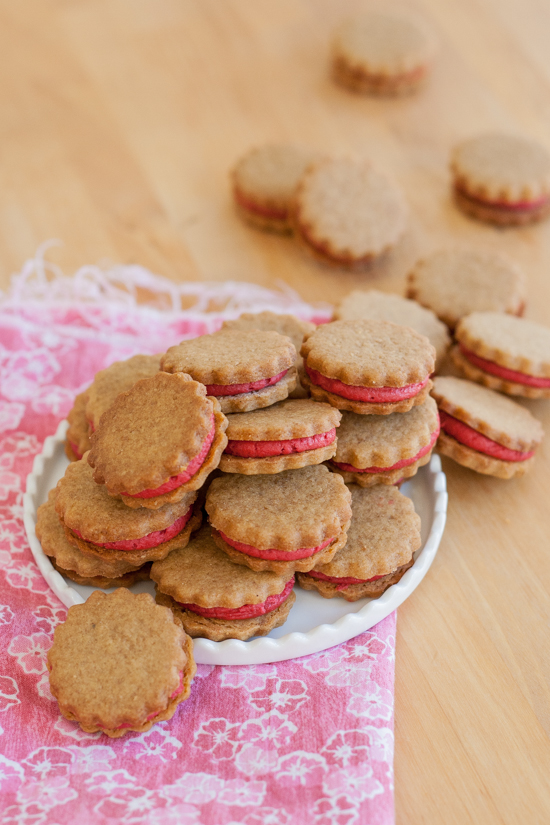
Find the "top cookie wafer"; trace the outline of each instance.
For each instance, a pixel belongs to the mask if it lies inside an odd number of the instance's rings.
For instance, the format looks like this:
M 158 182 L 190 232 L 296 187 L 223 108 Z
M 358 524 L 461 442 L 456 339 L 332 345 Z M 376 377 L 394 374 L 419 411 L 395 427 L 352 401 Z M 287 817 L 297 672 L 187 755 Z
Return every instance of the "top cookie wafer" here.
M 120 393 L 130 389 L 139 380 L 153 376 L 160 368 L 160 355 L 145 355 L 139 354 L 127 360 L 115 362 L 107 368 L 96 373 L 92 384 L 87 391 L 86 415 L 93 428 L 97 427 L 102 414 L 109 408 Z
M 259 313 L 244 313 L 237 318 L 223 323 L 222 330 L 234 330 L 249 331 L 253 330 L 274 331 L 291 339 L 298 353 L 304 338 L 315 329 L 315 324 L 300 319 L 293 315 L 276 313 L 268 311 Z

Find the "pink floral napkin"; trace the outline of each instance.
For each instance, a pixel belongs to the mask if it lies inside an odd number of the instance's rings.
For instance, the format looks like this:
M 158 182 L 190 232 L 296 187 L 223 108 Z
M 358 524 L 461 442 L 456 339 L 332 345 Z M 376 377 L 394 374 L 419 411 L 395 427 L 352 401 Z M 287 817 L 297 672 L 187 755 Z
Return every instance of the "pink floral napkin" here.
M 60 715 L 49 689 L 45 660 L 55 626 L 65 618 L 66 610 L 46 585 L 31 555 L 22 522 L 22 496 L 34 456 L 96 372 L 112 362 L 140 352 L 159 352 L 182 339 L 218 328 L 223 318 L 264 309 L 294 312 L 307 319 L 328 320 L 329 310 L 305 305 L 294 292 L 274 293 L 245 283 L 175 285 L 138 267 L 83 268 L 70 280 L 39 258 L 27 263 L 0 306 L 0 821 L 6 825 L 142 823 L 157 825 L 383 825 L 393 824 L 393 701 L 395 614 L 351 641 L 318 654 L 278 664 L 225 667 L 199 665 L 190 699 L 181 705 L 172 720 L 155 725 L 150 731 L 110 741 L 104 734 L 87 734 Z M 156 306 L 137 305 L 139 294 L 155 300 Z

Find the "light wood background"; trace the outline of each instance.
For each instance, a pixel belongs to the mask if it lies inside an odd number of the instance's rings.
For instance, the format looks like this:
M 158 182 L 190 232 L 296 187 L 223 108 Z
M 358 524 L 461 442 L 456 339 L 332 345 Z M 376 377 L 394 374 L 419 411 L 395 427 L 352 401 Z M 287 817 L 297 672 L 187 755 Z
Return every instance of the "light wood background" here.
M 6 288 L 10 277 L 46 238 L 59 237 L 66 244 L 49 255 L 67 271 L 106 258 L 116 262 L 137 262 L 176 280 L 249 280 L 272 287 L 284 280 L 308 299 L 334 301 L 360 285 L 401 291 L 406 270 L 418 255 L 452 242 L 480 243 L 507 252 L 523 265 L 530 279 L 527 316 L 550 324 L 550 224 L 519 230 L 496 230 L 466 219 L 450 203 L 447 161 L 450 147 L 459 139 L 492 128 L 517 130 L 550 146 L 550 2 L 546 0 L 424 0 L 416 5 L 434 21 L 443 46 L 432 80 L 420 95 L 402 100 L 363 99 L 333 86 L 327 73 L 327 43 L 335 21 L 362 3 L 344 0 L 0 0 L 0 286 Z M 536 825 L 550 822 L 550 503 L 550 446 L 545 444 L 533 472 L 524 479 L 506 482 L 477 475 L 446 461 L 450 498 L 448 526 L 435 564 L 423 584 L 399 610 L 396 688 L 396 800 L 398 825 L 471 823 Z M 407 195 L 412 215 L 411 230 L 390 259 L 366 276 L 324 269 L 303 256 L 291 240 L 262 234 L 241 224 L 231 207 L 227 173 L 236 158 L 254 144 L 289 138 L 325 151 L 366 155 L 394 176 Z M 550 402 L 531 402 L 530 407 L 550 427 Z

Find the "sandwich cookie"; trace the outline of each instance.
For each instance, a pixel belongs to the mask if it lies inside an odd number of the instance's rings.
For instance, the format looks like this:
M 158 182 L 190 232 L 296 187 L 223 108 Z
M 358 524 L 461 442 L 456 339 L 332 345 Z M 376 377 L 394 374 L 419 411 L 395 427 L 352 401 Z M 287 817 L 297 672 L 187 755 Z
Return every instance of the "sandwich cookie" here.
M 253 636 L 263 636 L 284 623 L 295 600 L 293 574 L 280 575 L 273 572 L 256 572 L 242 565 L 234 564 L 213 540 L 209 526 L 204 526 L 194 537 L 185 549 L 175 551 L 166 560 L 154 563 L 151 575 L 157 586 L 156 602 L 173 610 L 190 637 L 204 637 L 218 642 L 231 638 L 246 640 Z
M 437 446 L 438 452 L 448 456 L 460 464 L 478 472 L 506 479 L 525 474 L 534 461 L 534 453 L 544 434 L 540 422 L 531 415 L 529 411 L 517 403 L 487 388 L 462 379 L 451 377 L 437 377 L 434 382 L 433 395 L 439 407 L 441 420 L 441 432 Z
M 155 603 L 149 594 L 134 595 L 126 589 L 120 588 L 109 595 L 95 590 L 86 602 L 69 608 L 66 621 L 55 628 L 52 646 L 47 656 L 51 692 L 57 700 L 61 714 L 90 734 L 99 731 L 113 738 L 119 738 L 129 731 L 142 732 L 149 730 L 155 722 L 167 720 L 173 716 L 179 703 L 189 697 L 191 683 L 196 671 L 191 640 L 171 611 Z
M 347 529 L 351 518 L 351 496 L 340 476 L 330 472 L 325 465 L 316 465 L 270 475 L 225 475 L 213 481 L 208 491 L 205 505 L 211 525 L 214 540 L 233 562 L 249 567 L 255 571 L 269 571 L 289 576 L 296 570 L 307 571 L 319 563 L 329 561 L 338 550 L 345 545 Z
M 291 341 L 277 332 L 271 331 L 225 329 L 212 334 L 185 341 L 169 349 L 161 360 L 161 367 L 167 373 L 186 373 L 206 386 L 207 395 L 216 397 L 223 413 L 243 412 L 268 406 L 286 398 L 296 385 L 296 351 Z
M 119 394 L 130 389 L 140 380 L 154 376 L 160 369 L 160 355 L 147 355 L 139 354 L 127 360 L 115 362 L 107 368 L 98 372 L 95 376 L 92 384 L 87 392 L 86 414 L 92 431 L 96 429 L 102 414 L 111 406 Z
M 197 496 L 196 492 L 187 492 L 177 503 L 169 503 L 155 510 L 143 508 L 135 509 L 126 507 L 122 501 L 109 495 L 105 487 L 95 483 L 85 454 L 82 460 L 69 465 L 63 478 L 58 482 L 55 509 L 63 525 L 68 541 L 84 553 L 112 562 L 121 561 L 137 567 L 147 562 L 165 558 L 174 548 L 187 545 L 192 531 L 198 529 L 201 523 L 201 509 L 193 506 Z
M 250 224 L 261 229 L 284 233 L 292 232 L 289 218 L 290 203 L 298 182 L 306 169 L 315 156 L 311 150 L 291 144 L 270 144 L 252 149 L 237 164 L 231 174 L 234 200 L 239 214 Z
M 152 377 L 140 381 L 129 390 L 119 395 L 111 407 L 104 413 L 98 426 L 91 438 L 92 448 L 88 455 L 88 462 L 94 469 L 94 481 L 105 486 L 110 495 L 120 497 L 128 507 L 154 509 L 185 499 L 188 493 L 200 489 L 208 476 L 218 465 L 220 457 L 227 443 L 225 432 L 227 423 L 216 399 L 207 397 L 204 386 L 183 373 L 171 375 L 161 371 Z
M 340 84 L 355 92 L 373 95 L 400 95 L 414 92 L 423 84 L 430 70 L 437 48 L 437 41 L 429 26 L 421 18 L 397 9 L 393 10 L 376 8 L 344 21 L 337 30 L 332 47 L 332 63 L 334 79 Z
M 550 398 L 550 328 L 538 323 L 507 315 L 488 313 L 474 313 L 461 320 L 455 333 L 458 344 L 450 352 L 456 366 L 470 379 L 510 395 L 518 395 L 530 398 Z
M 490 250 L 472 249 L 449 249 L 438 251 L 417 263 L 408 277 L 408 296 L 431 310 L 453 330 L 462 317 L 478 311 L 490 311 L 521 316 L 525 305 L 525 278 L 518 266 L 507 258 Z
M 335 320 L 358 320 L 375 319 L 389 321 L 404 326 L 409 326 L 417 332 L 427 337 L 436 350 L 436 371 L 441 365 L 450 346 L 450 337 L 447 327 L 436 315 L 432 310 L 420 305 L 416 300 L 410 300 L 395 294 L 386 293 L 372 289 L 367 291 L 355 290 L 348 294 L 340 303 L 335 312 Z
M 48 501 L 37 509 L 36 534 L 42 546 L 43 551 L 47 555 L 55 568 L 62 575 L 82 585 L 104 588 L 118 587 L 122 586 L 129 587 L 136 582 L 149 578 L 150 563 L 140 566 L 124 560 L 112 561 L 83 553 L 67 539 L 64 528 L 55 510 L 55 502 L 57 495 L 57 487 L 49 492 Z
M 220 461 L 219 468 L 225 473 L 258 474 L 270 474 L 321 463 L 336 454 L 336 431 L 341 419 L 341 413 L 329 404 L 315 402 L 310 399 L 284 400 L 263 410 L 228 415 L 228 443 Z
M 389 416 L 366 416 L 344 411 L 338 434 L 337 452 L 330 464 L 343 478 L 346 483 L 355 483 L 365 488 L 379 484 L 393 485 L 414 476 L 420 467 L 428 463 L 437 440 L 440 429 L 437 405 L 429 396 L 424 403 L 404 413 L 395 413 Z
M 89 430 L 89 426 L 86 414 L 87 391 L 76 396 L 74 404 L 67 417 L 69 425 L 66 436 L 65 443 L 65 454 L 70 461 L 76 461 L 81 459 L 84 453 L 90 449 Z
M 404 232 L 407 218 L 407 209 L 401 192 L 386 176 L 376 170 L 368 162 L 342 158 L 321 160 L 312 164 L 302 177 L 295 193 L 292 210 L 292 219 L 297 238 L 306 250 L 321 262 L 344 268 L 361 269 L 392 248 Z
M 349 488 L 351 492 L 353 515 L 346 544 L 329 563 L 317 565 L 312 571 L 297 574 L 297 580 L 300 586 L 307 590 L 316 590 L 325 598 L 341 597 L 351 602 L 367 597 L 377 598 L 383 594 L 388 587 L 398 582 L 413 563 L 413 554 L 421 546 L 420 519 L 414 509 L 412 501 L 394 488 L 379 486 L 367 489 L 352 484 Z
M 451 158 L 455 201 L 463 212 L 480 220 L 502 226 L 522 225 L 542 220 L 550 213 L 550 155 L 546 148 L 531 140 L 507 134 L 489 133 L 465 141 L 456 147 Z
M 303 343 L 301 353 L 304 358 L 305 383 L 313 398 L 318 401 L 326 401 L 337 408 L 363 414 L 387 415 L 396 412 L 404 412 L 425 401 L 431 387 L 430 376 L 434 369 L 435 350 L 426 337 L 409 328 L 385 321 L 374 320 L 338 321 L 318 327 Z

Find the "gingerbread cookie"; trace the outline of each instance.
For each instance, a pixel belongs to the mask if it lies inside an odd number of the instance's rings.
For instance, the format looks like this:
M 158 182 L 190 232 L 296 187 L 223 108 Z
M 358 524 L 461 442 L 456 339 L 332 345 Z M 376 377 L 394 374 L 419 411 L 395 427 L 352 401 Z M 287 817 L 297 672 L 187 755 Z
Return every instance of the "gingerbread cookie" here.
M 70 461 L 80 460 L 85 452 L 90 449 L 89 430 L 89 426 L 86 414 L 87 395 L 87 391 L 76 396 L 74 404 L 67 417 L 69 425 L 66 436 L 65 445 L 65 454 Z
M 107 368 L 96 373 L 94 380 L 87 392 L 86 414 L 92 430 L 97 428 L 102 414 L 111 406 L 119 394 L 130 389 L 140 380 L 154 376 L 160 369 L 160 355 L 145 355 L 139 354 L 127 360 L 115 362 Z

